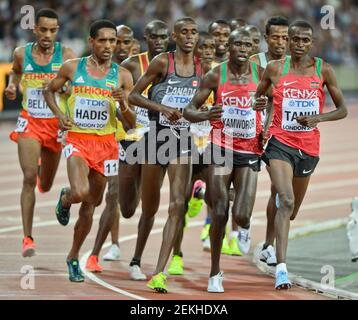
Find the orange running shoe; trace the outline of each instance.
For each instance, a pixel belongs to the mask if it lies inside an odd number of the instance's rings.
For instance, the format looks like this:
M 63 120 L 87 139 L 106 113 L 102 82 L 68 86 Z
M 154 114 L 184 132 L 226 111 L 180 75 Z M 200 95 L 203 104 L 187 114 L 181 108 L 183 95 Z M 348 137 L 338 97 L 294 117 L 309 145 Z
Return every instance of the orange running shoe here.
M 90 255 L 88 259 L 86 265 L 86 270 L 87 270 L 91 272 L 101 272 L 103 271 L 103 267 L 98 264 L 98 257 L 95 255 Z
M 31 236 L 27 236 L 23 238 L 22 256 L 25 257 L 31 257 L 35 255 L 35 244 L 32 237 Z

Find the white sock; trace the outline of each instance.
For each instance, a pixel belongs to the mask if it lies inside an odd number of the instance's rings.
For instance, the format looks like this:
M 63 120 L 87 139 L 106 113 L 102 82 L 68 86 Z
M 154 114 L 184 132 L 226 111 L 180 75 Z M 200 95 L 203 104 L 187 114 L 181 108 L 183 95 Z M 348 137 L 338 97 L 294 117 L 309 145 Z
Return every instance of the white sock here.
M 238 231 L 231 231 L 230 235 L 230 239 L 237 238 L 239 233 Z
M 283 271 L 287 273 L 287 270 L 286 263 L 281 263 L 277 265 L 276 268 L 276 275 L 281 271 Z

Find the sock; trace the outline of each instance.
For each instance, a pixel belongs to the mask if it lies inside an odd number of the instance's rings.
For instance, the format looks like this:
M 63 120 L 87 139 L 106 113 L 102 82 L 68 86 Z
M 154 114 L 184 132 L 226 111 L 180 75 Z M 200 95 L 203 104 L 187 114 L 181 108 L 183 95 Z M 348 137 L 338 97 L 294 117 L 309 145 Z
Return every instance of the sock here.
M 279 272 L 283 271 L 287 273 L 287 270 L 286 263 L 281 263 L 277 265 L 276 268 L 276 276 Z
M 237 238 L 239 233 L 238 231 L 231 231 L 230 234 L 230 239 Z
M 136 259 L 134 257 L 130 263 L 130 266 L 132 266 L 136 265 L 140 267 L 140 264 L 141 260 L 140 259 Z

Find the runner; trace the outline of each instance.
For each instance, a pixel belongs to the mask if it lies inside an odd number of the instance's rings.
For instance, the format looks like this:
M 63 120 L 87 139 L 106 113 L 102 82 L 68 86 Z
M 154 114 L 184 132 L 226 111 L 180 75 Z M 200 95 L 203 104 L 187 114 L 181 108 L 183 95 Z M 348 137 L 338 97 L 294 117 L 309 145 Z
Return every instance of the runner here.
M 186 108 L 184 114 L 185 118 L 193 122 L 205 120 L 210 120 L 213 127 L 211 134 L 211 144 L 210 149 L 213 163 L 209 167 L 209 179 L 208 184 L 212 206 L 212 222 L 210 230 L 211 254 L 211 269 L 207 292 L 225 292 L 222 285 L 223 273 L 220 269 L 220 251 L 228 218 L 229 204 L 229 190 L 232 182 L 234 186 L 235 195 L 232 213 L 237 224 L 246 230 L 250 228 L 250 220 L 255 199 L 258 173 L 260 169 L 260 156 L 262 149 L 259 137 L 261 132 L 261 113 L 252 111 L 252 95 L 256 90 L 259 79 L 259 70 L 257 65 L 248 61 L 253 46 L 250 33 L 244 30 L 235 30 L 229 36 L 229 61 L 216 67 L 205 76 L 202 85 L 190 104 Z M 207 98 L 211 91 L 215 91 L 215 105 L 210 111 L 204 112 L 197 111 Z M 224 162 L 219 163 L 222 156 L 226 157 Z M 247 239 L 247 233 L 240 233 Z M 260 103 L 260 97 L 256 100 Z
M 24 238 L 23 237 L 22 257 L 32 257 L 35 253 L 35 245 L 32 235 L 32 230 L 35 201 L 35 189 L 36 183 L 41 193 L 49 191 L 53 183 L 60 159 L 61 151 L 59 124 L 54 115 L 45 103 L 42 90 L 44 85 L 56 75 L 64 60 L 76 57 L 72 50 L 55 41 L 59 28 L 59 21 L 57 13 L 51 9 L 41 9 L 36 13 L 34 32 L 36 39 L 35 43 L 29 43 L 25 46 L 16 48 L 13 55 L 13 67 L 5 94 L 8 99 L 16 100 L 16 88 L 20 83 L 23 90 L 22 110 L 18 119 L 17 128 L 10 134 L 10 138 L 18 144 L 18 153 L 20 165 L 23 173 L 23 182 L 21 196 L 21 208 Z M 63 95 L 56 94 L 60 107 L 64 108 L 65 101 Z M 67 90 L 65 86 L 59 89 L 58 93 L 63 93 Z
M 215 41 L 216 49 L 215 61 L 216 63 L 220 63 L 228 59 L 228 39 L 230 35 L 231 29 L 229 23 L 228 23 L 224 20 L 216 20 L 209 25 L 208 30 L 209 34 L 210 34 L 214 37 Z
M 251 55 L 253 55 L 258 54 L 260 50 L 261 36 L 261 32 L 257 26 L 253 25 L 247 25 L 246 27 L 245 25 L 245 30 L 249 32 L 253 40 L 253 45 Z
M 166 276 L 163 272 L 169 257 L 179 230 L 179 226 L 185 214 L 185 197 L 188 190 L 191 174 L 191 166 L 190 162 L 191 148 L 189 137 L 189 122 L 182 118 L 182 110 L 195 93 L 200 84 L 201 76 L 201 70 L 200 63 L 194 59 L 194 49 L 199 37 L 196 23 L 192 18 L 186 17 L 176 20 L 172 37 L 176 44 L 176 51 L 158 55 L 151 63 L 147 71 L 136 84 L 129 98 L 131 103 L 148 109 L 151 122 L 149 133 L 146 133 L 144 138 L 146 150 L 145 163 L 142 168 L 142 217 L 141 222 L 145 225 L 151 224 L 154 216 L 158 210 L 160 199 L 160 189 L 166 172 L 168 172 L 170 187 L 170 193 L 169 216 L 163 232 L 163 238 L 158 261 L 153 278 L 147 283 L 148 287 L 158 292 L 167 292 Z M 150 85 L 149 100 L 140 94 Z M 141 223 L 138 234 L 143 234 Z
M 118 176 L 116 175 L 108 177 L 108 188 L 105 197 L 106 205 L 102 213 L 94 249 L 87 263 L 86 268 L 93 271 L 101 271 L 102 267 L 98 263 L 98 257 L 103 244 L 108 234 L 106 231 L 107 225 L 110 221 L 111 238 L 112 244 L 107 253 L 103 257 L 104 260 L 113 261 L 120 260 L 121 254 L 118 241 L 119 235 L 119 229 L 120 211 L 118 203 L 119 191 L 119 183 Z M 125 25 L 119 25 L 117 28 L 117 39 L 115 53 L 113 57 L 113 61 L 118 64 L 121 64 L 130 54 L 133 43 L 133 32 L 131 28 Z M 116 141 L 118 142 L 124 139 L 126 130 L 121 121 L 117 121 Z M 120 148 L 120 153 L 122 152 Z
M 127 149 L 135 149 L 136 142 L 140 140 L 147 129 L 149 125 L 148 110 L 140 107 L 135 107 L 137 118 L 137 131 L 126 134 L 124 130 L 120 131 L 119 154 L 119 174 L 115 184 L 116 185 L 115 192 L 111 192 L 111 202 L 116 203 L 119 201 L 121 212 L 124 218 L 129 218 L 134 215 L 140 199 L 141 171 L 141 165 L 129 151 L 127 156 Z M 138 55 L 129 58 L 122 62 L 121 66 L 131 72 L 134 82 L 136 82 L 147 69 L 149 64 L 153 57 L 162 52 L 166 51 L 169 39 L 169 34 L 167 25 L 163 21 L 156 20 L 151 22 L 145 27 L 144 36 L 148 46 L 148 51 Z M 94 249 L 91 254 L 87 262 L 86 269 L 90 271 L 102 271 L 102 266 L 98 265 L 98 259 L 99 253 L 105 241 L 112 224 L 113 218 L 113 212 L 106 210 L 102 215 Z M 141 234 L 138 234 L 136 251 L 133 259 L 130 264 L 130 271 L 131 279 L 136 280 L 146 280 L 146 276 L 140 271 L 140 262 L 143 250 L 146 243 L 147 236 L 146 235 L 143 243 Z M 105 256 L 106 260 L 115 260 L 117 247 L 114 243 L 112 247 L 113 249 Z M 148 228 L 148 235 L 153 225 L 146 225 L 143 227 Z M 147 97 L 147 89 L 143 94 Z
M 262 159 L 270 166 L 271 183 L 279 195 L 279 205 L 275 219 L 276 250 L 277 254 L 276 279 L 275 289 L 289 289 L 292 285 L 288 278 L 286 263 L 286 256 L 290 221 L 295 218 L 302 202 L 308 186 L 310 178 L 319 160 L 320 142 L 319 130 L 317 126 L 318 122 L 339 120 L 347 116 L 347 112 L 342 93 L 337 84 L 335 74 L 331 66 L 320 58 L 308 56 L 313 44 L 313 28 L 307 21 L 296 21 L 289 26 L 288 32 L 290 57 L 269 63 L 258 88 L 256 96 L 264 94 L 273 84 L 273 105 L 274 109 L 273 120 L 270 130 L 271 137 Z M 334 111 L 323 113 L 324 101 L 325 101 L 324 86 L 326 86 L 336 107 Z M 262 110 L 262 106 L 254 109 Z
M 134 38 L 133 41 L 133 42 L 130 53 L 129 57 L 130 56 L 136 55 L 140 53 L 141 53 L 141 45 L 139 41 L 140 40 L 138 40 Z
M 230 25 L 231 31 L 233 31 L 237 29 L 239 29 L 243 27 L 246 27 L 248 24 L 246 20 L 242 18 L 235 18 L 230 21 Z
M 192 175 L 190 189 L 191 193 L 187 195 L 186 202 L 186 206 L 187 212 L 184 220 L 180 227 L 180 231 L 174 245 L 172 259 L 168 268 L 169 275 L 182 275 L 184 271 L 183 253 L 181 247 L 184 229 L 187 223 L 187 218 L 191 218 L 195 217 L 201 212 L 205 197 L 206 193 L 206 184 L 208 173 L 208 165 L 204 163 L 204 159 L 203 155 L 209 143 L 209 135 L 211 130 L 211 126 L 209 121 L 202 122 L 190 125 L 190 131 L 193 137 L 195 155 L 192 155 Z M 203 72 L 205 73 L 211 70 L 215 56 L 215 41 L 212 35 L 202 31 L 199 35 L 199 39 L 195 51 L 195 55 L 200 60 Z M 212 92 L 202 108 L 207 109 L 213 105 L 214 99 Z M 203 240 L 202 238 L 204 250 L 210 250 L 210 242 L 208 233 Z M 209 217 L 205 220 L 210 224 Z M 208 206 L 208 216 L 210 210 Z
M 270 18 L 267 22 L 265 28 L 265 34 L 264 36 L 268 46 L 268 52 L 261 52 L 251 57 L 250 60 L 258 64 L 265 69 L 269 61 L 274 60 L 279 60 L 284 58 L 287 50 L 288 34 L 288 20 L 284 17 L 276 16 Z M 270 266 L 275 266 L 277 262 L 275 251 L 273 246 L 274 242 L 274 224 L 277 207 L 278 198 L 277 193 L 271 185 L 271 193 L 266 210 L 267 216 L 266 240 L 260 255 L 260 260 L 267 263 Z M 272 119 L 272 111 L 267 113 L 271 116 L 267 120 L 269 125 Z M 264 119 L 266 116 L 265 110 L 262 111 Z M 270 103 L 268 110 L 272 107 L 272 103 Z M 269 172 L 269 168 L 267 165 L 266 168 Z M 236 234 L 232 234 L 233 239 Z
M 112 55 L 116 46 L 116 26 L 109 20 L 98 20 L 91 25 L 89 42 L 92 52 L 90 56 L 78 59 L 73 59 L 65 63 L 61 68 L 56 78 L 51 81 L 45 91 L 45 97 L 49 106 L 59 120 L 61 129 L 68 130 L 63 153 L 67 160 L 67 166 L 70 188 L 62 188 L 56 210 L 56 215 L 61 225 L 66 225 L 70 217 L 70 208 L 72 204 L 81 203 L 79 214 L 75 227 L 72 247 L 67 257 L 67 261 L 70 282 L 84 282 L 84 277 L 78 263 L 79 251 L 91 228 L 94 209 L 101 203 L 108 176 L 116 176 L 118 172 L 118 148 L 114 135 L 116 128 L 116 102 L 119 102 L 121 116 L 129 126 L 135 126 L 135 113 L 128 105 L 126 98 L 132 87 L 132 78 L 129 72 L 112 61 Z M 59 108 L 54 98 L 54 92 L 63 86 L 66 81 L 71 81 L 72 85 L 71 95 L 67 102 L 67 109 L 65 114 Z

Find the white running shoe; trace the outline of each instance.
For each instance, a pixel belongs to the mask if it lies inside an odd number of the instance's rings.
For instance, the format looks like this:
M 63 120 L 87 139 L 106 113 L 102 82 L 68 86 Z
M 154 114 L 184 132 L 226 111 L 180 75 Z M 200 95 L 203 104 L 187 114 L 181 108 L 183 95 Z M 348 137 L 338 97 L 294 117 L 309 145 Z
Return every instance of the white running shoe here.
M 209 278 L 208 282 L 208 286 L 207 291 L 210 293 L 223 293 L 224 291 L 223 284 L 222 286 L 223 278 L 223 272 L 221 271 L 216 275 L 214 276 Z
M 207 238 L 203 241 L 202 240 L 203 246 L 203 250 L 208 252 L 212 251 L 211 250 L 210 238 L 209 237 Z
M 103 260 L 108 261 L 116 261 L 120 260 L 121 254 L 120 249 L 117 244 L 112 244 L 108 252 L 103 256 Z
M 266 263 L 269 266 L 275 266 L 277 265 L 277 261 L 276 257 L 275 250 L 272 245 L 269 245 L 266 249 L 262 249 L 259 256 L 259 260 Z
M 146 275 L 143 273 L 138 265 L 134 265 L 129 267 L 130 275 L 131 279 L 137 281 L 142 281 L 147 279 Z
M 251 243 L 250 230 L 250 229 L 239 228 L 238 241 L 238 245 L 240 250 L 243 254 L 247 254 L 249 252 Z

